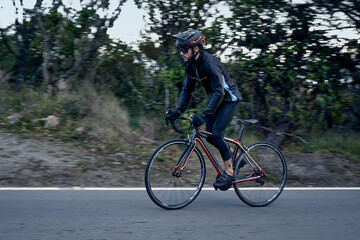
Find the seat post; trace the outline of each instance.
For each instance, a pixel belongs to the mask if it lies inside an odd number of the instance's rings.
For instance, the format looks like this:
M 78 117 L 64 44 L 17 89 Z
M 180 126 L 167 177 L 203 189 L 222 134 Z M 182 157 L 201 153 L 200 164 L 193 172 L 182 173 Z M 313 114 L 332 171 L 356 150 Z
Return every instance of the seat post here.
M 240 140 L 242 139 L 243 133 L 246 126 L 246 124 L 244 123 L 242 123 L 240 129 L 239 134 L 237 139 Z

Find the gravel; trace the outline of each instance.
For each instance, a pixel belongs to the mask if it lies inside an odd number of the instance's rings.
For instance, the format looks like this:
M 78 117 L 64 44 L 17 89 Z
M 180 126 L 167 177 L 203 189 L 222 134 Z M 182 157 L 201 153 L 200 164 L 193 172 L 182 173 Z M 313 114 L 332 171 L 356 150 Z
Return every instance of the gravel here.
M 149 139 L 143 139 L 132 146 L 133 150 L 107 151 L 102 143 L 93 144 L 91 148 L 82 146 L 81 142 L 65 142 L 50 136 L 44 137 L 25 137 L 0 129 L 0 186 L 29 186 L 33 187 L 52 186 L 70 187 L 75 186 L 113 187 L 117 186 L 136 187 L 144 187 L 144 182 L 143 178 L 148 158 L 159 143 L 153 141 Z M 307 153 L 284 152 L 288 166 L 288 177 L 287 186 L 334 186 L 341 187 L 360 186 L 360 167 L 359 160 L 353 157 L 345 157 L 328 154 L 318 155 Z M 207 160 L 207 185 L 211 184 L 215 176 Z

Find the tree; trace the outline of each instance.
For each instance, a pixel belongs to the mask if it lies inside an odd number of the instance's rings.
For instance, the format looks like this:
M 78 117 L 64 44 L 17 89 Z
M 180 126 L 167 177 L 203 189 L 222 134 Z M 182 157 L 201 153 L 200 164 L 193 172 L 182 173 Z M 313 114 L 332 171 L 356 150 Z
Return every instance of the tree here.
M 146 96 L 147 91 L 145 91 L 147 86 L 146 77 L 147 72 L 144 66 L 144 62 L 141 61 L 141 54 L 125 44 L 124 42 L 109 39 L 104 46 L 103 52 L 99 58 L 98 63 L 98 69 L 96 74 L 94 77 L 94 83 L 101 88 L 110 88 L 113 93 L 121 99 L 126 105 L 131 115 L 139 114 L 147 103 L 146 99 L 147 95 Z
M 2 42 L 6 45 L 8 52 L 15 56 L 16 62 L 14 68 L 16 72 L 16 83 L 24 82 L 26 65 L 28 60 L 31 46 L 36 49 L 32 50 L 35 55 L 43 57 L 37 69 L 41 69 L 44 89 L 47 92 L 55 92 L 57 83 L 62 80 L 71 85 L 77 82 L 72 80 L 84 79 L 90 77 L 96 72 L 98 62 L 97 59 L 100 55 L 100 50 L 105 44 L 109 38 L 106 31 L 113 26 L 121 11 L 121 7 L 126 0 L 118 1 L 114 11 L 109 13 L 110 0 L 94 1 L 96 0 L 81 1 L 81 9 L 79 10 L 67 6 L 60 0 L 53 0 L 51 7 L 46 7 L 43 0 L 37 0 L 32 9 L 24 9 L 23 24 L 16 19 L 15 24 L 5 29 L 1 29 Z M 14 36 L 10 33 L 9 29 L 14 29 Z
M 36 24 L 34 20 L 34 16 L 29 15 L 27 11 L 23 11 L 23 21 L 24 22 L 20 23 L 19 18 L 18 8 L 14 0 L 13 3 L 16 13 L 15 23 L 5 28 L 0 28 L 1 41 L 6 48 L 8 53 L 13 56 L 15 60 L 15 64 L 12 70 L 15 74 L 14 82 L 18 85 L 21 83 L 25 82 L 26 78 L 29 56 L 31 49 L 31 43 L 33 42 L 35 33 L 35 28 Z M 23 5 L 22 1 L 20 1 L 21 8 Z M 13 35 L 8 33 L 14 31 Z
M 171 105 L 176 105 L 178 95 L 181 90 L 184 77 L 183 68 L 181 62 L 178 57 L 177 51 L 175 48 L 175 40 L 170 36 L 191 28 L 201 30 L 205 29 L 205 22 L 215 13 L 210 9 L 219 1 L 213 0 L 187 1 L 171 0 L 161 1 L 139 0 L 135 0 L 136 4 L 140 7 L 147 9 L 149 16 L 149 23 L 144 35 L 144 40 L 140 45 L 141 50 L 149 60 L 153 64 L 152 73 L 150 77 L 153 84 L 152 90 L 158 93 L 150 102 L 154 102 L 150 106 L 157 106 L 165 97 L 165 102 L 162 109 L 166 109 Z
M 103 47 L 108 38 L 107 32 L 108 28 L 111 28 L 121 12 L 121 7 L 125 1 L 119 1 L 113 13 L 109 17 L 108 15 L 100 16 L 99 11 L 108 11 L 110 0 L 94 1 L 82 1 L 82 9 L 76 10 L 70 7 L 66 7 L 61 0 L 54 0 L 48 15 L 45 12 L 46 8 L 42 7 L 42 0 L 37 0 L 37 10 L 36 14 L 41 34 L 44 38 L 43 43 L 43 75 L 45 84 L 48 90 L 54 90 L 55 84 L 61 80 L 65 81 L 69 84 L 74 84 L 73 78 L 77 80 L 87 78 L 91 76 L 97 68 L 97 58 L 100 48 Z M 67 15 L 67 17 L 63 17 L 59 10 L 61 6 Z M 55 68 L 60 65 L 51 75 L 49 74 L 50 68 Z M 56 64 L 64 61 L 62 60 L 67 59 L 66 64 Z M 69 48 L 74 52 L 68 52 Z M 70 21 L 73 17 L 74 21 Z
M 330 128 L 343 122 L 342 107 L 346 106 L 342 91 L 346 86 L 340 81 L 341 63 L 331 56 L 341 56 L 340 48 L 326 44 L 332 39 L 327 37 L 324 30 L 316 29 L 314 23 L 318 13 L 312 4 L 304 4 L 292 5 L 284 1 L 250 1 L 236 1 L 229 3 L 233 12 L 233 17 L 228 20 L 229 26 L 233 33 L 233 42 L 239 47 L 234 50 L 236 72 L 243 74 L 243 85 L 248 94 L 248 99 L 252 104 L 251 109 L 253 114 L 261 120 L 262 125 L 272 128 L 275 132 L 269 134 L 267 139 L 279 145 L 285 137 L 275 133 L 282 132 L 291 132 L 301 129 L 308 130 L 315 126 L 325 126 Z
M 337 55 L 331 57 L 332 62 L 336 62 L 339 65 L 337 74 L 339 79 L 346 85 L 346 91 L 343 93 L 345 100 L 344 112 L 349 115 L 348 120 L 351 124 L 353 129 L 360 129 L 358 128 L 360 121 L 360 110 L 358 106 L 360 105 L 360 93 L 358 89 L 360 82 L 360 43 L 359 39 L 360 33 L 360 4 L 358 0 L 337 0 L 333 1 L 319 0 L 314 0 L 312 5 L 314 10 L 319 17 L 318 25 L 322 24 L 327 26 L 327 30 L 329 34 L 335 34 L 340 31 L 353 31 L 357 36 L 357 38 L 351 39 L 337 36 L 335 44 L 340 48 Z M 349 120 L 354 118 L 357 120 Z

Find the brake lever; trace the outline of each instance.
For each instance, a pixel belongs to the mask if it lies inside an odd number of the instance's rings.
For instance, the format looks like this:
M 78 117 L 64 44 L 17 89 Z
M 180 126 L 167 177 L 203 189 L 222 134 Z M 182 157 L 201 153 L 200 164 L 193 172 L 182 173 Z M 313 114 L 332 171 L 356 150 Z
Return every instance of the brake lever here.
M 169 123 L 168 116 L 169 112 L 171 111 L 169 107 L 166 112 L 165 123 L 165 127 L 167 127 Z
M 190 127 L 196 130 L 197 134 L 202 137 L 205 138 L 207 138 L 207 135 L 201 133 L 199 129 L 199 127 L 194 128 L 193 123 L 194 117 L 195 119 L 196 114 L 191 114 L 191 118 L 190 116 L 191 120 L 191 125 Z

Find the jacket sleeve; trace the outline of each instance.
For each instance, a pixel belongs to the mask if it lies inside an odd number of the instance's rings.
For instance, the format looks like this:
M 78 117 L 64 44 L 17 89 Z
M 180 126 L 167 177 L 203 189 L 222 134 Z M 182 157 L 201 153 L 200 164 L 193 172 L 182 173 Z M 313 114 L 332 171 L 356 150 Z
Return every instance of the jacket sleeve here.
M 221 71 L 221 67 L 217 64 L 210 64 L 212 65 L 208 66 L 209 71 L 208 75 L 210 84 L 212 89 L 209 98 L 209 102 L 203 113 L 206 117 L 212 116 L 214 114 L 218 107 L 221 103 L 225 95 Z
M 178 105 L 177 110 L 182 113 L 186 110 L 191 96 L 192 91 L 193 92 L 196 82 L 196 80 L 192 79 L 189 78 L 187 73 L 185 71 L 185 78 L 180 96 Z

